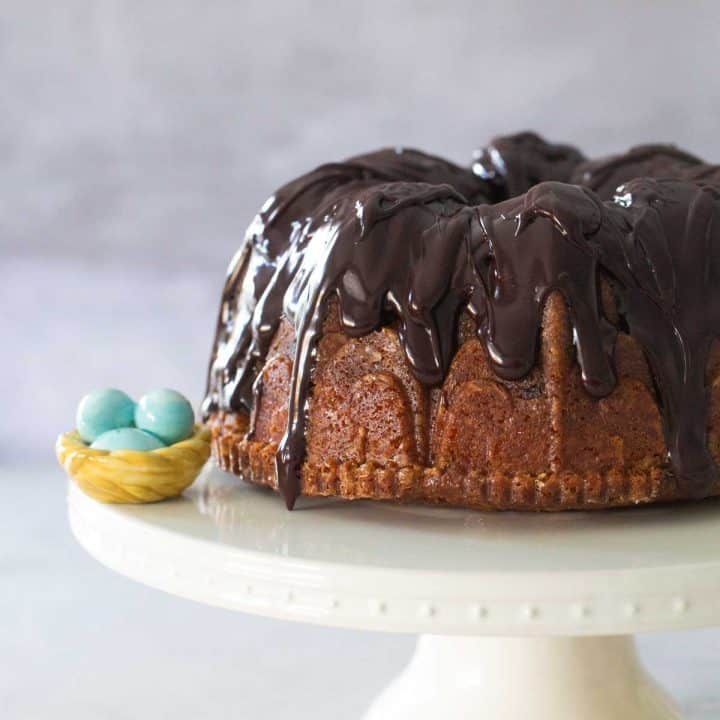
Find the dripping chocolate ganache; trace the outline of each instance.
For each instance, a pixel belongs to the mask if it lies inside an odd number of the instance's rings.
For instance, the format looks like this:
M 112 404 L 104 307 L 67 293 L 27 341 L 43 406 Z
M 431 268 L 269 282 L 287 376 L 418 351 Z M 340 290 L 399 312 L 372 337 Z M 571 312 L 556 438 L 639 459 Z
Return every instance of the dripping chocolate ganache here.
M 387 150 L 320 167 L 280 189 L 261 209 L 230 267 L 222 299 L 204 409 L 213 431 L 215 454 L 220 464 L 252 481 L 278 488 L 291 508 L 300 493 L 422 501 L 479 507 L 553 510 L 600 507 L 708 496 L 720 492 L 715 460 L 720 454 L 720 385 L 714 400 L 720 357 L 714 342 L 720 323 L 720 193 L 713 184 L 714 168 L 667 146 L 645 147 L 639 161 L 652 177 L 623 177 L 637 167 L 639 151 L 595 165 L 569 146 L 549 144 L 532 133 L 496 139 L 467 170 L 417 151 Z M 623 178 L 611 201 L 589 187 L 604 188 L 610 175 Z

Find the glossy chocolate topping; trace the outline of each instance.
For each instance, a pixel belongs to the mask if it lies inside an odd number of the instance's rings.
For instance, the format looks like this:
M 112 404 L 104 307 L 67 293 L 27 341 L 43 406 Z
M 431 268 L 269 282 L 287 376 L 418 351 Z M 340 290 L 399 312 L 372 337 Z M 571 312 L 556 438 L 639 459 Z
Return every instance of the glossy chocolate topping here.
M 576 168 L 585 159 L 581 152 L 573 146 L 548 142 L 534 132 L 522 132 L 516 134 L 494 138 L 488 146 L 474 153 L 472 169 L 477 176 L 493 184 L 497 189 L 499 199 L 516 196 L 525 192 L 538 183 L 549 180 L 568 182 Z
M 323 165 L 280 188 L 264 205 L 249 227 L 243 245 L 231 262 L 223 294 L 204 407 L 205 414 L 217 408 L 252 409 L 256 363 L 264 358 L 282 316 L 285 293 L 298 272 L 307 273 L 314 256 L 304 259 L 308 243 L 319 228 L 327 223 L 335 203 L 361 190 L 383 182 L 404 181 L 451 185 L 468 202 L 488 201 L 494 197 L 491 185 L 465 169 L 439 158 L 415 150 L 388 149 L 355 157 L 343 162 Z
M 638 177 L 650 177 L 654 178 L 671 177 L 675 178 L 683 177 L 700 167 L 705 167 L 700 159 L 672 145 L 650 144 L 634 147 L 624 153 L 581 163 L 575 169 L 569 181 L 591 188 L 604 200 L 612 199 L 621 184 Z
M 204 411 L 252 409 L 252 386 L 282 314 L 294 325 L 296 341 L 286 432 L 278 450 L 276 466 L 279 488 L 291 508 L 300 490 L 300 472 L 305 452 L 305 421 L 315 352 L 330 299 L 337 299 L 341 327 L 348 335 L 363 335 L 394 317 L 411 370 L 426 384 L 440 384 L 455 352 L 457 319 L 464 308 L 470 312 L 497 375 L 508 380 L 524 377 L 536 362 L 544 302 L 552 291 L 560 291 L 567 301 L 584 386 L 596 398 L 612 392 L 615 382 L 612 358 L 617 329 L 605 318 L 598 301 L 601 274 L 610 281 L 623 316 L 623 328 L 642 346 L 655 377 L 670 460 L 678 482 L 688 495 L 702 496 L 716 479 L 717 469 L 705 442 L 708 407 L 705 372 L 709 350 L 720 326 L 720 195 L 715 187 L 697 181 L 640 179 L 627 183 L 614 202 L 604 202 L 588 188 L 544 181 L 522 195 L 491 204 L 503 190 L 489 175 L 478 175 L 414 151 L 385 151 L 323 167 L 282 188 L 261 210 L 231 266 L 224 292 Z

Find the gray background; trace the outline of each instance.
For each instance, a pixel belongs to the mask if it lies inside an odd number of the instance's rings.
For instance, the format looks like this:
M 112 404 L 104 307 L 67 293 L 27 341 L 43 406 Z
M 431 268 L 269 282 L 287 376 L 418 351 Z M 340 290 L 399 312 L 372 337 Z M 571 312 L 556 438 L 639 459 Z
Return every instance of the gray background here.
M 562 3 L 558 2 L 203 2 L 107 0 L 7 1 L 0 4 L 0 328 L 0 386 L 6 409 L 0 416 L 0 479 L 5 507 L 0 528 L 0 707 L 9 718 L 228 717 L 277 717 L 284 706 L 295 717 L 354 717 L 406 658 L 412 639 L 293 626 L 202 608 L 134 585 L 99 568 L 74 545 L 65 526 L 62 472 L 51 463 L 54 435 L 71 425 L 77 399 L 92 386 L 117 385 L 136 395 L 155 386 L 173 386 L 199 401 L 224 268 L 257 207 L 278 184 L 318 163 L 385 145 L 406 144 L 442 154 L 462 163 L 492 135 L 531 127 L 554 139 L 576 143 L 588 154 L 604 154 L 647 140 L 670 141 L 718 161 L 720 8 L 713 2 Z M 717 631 L 643 639 L 649 663 L 677 693 L 694 719 L 720 716 L 720 694 L 712 685 L 719 668 Z

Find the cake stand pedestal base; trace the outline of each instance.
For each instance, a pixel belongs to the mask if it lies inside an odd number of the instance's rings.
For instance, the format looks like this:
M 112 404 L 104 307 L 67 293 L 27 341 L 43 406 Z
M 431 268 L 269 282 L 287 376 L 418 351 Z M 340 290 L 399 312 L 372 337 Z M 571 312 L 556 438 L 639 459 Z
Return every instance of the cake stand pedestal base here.
M 681 717 L 675 706 L 655 684 L 640 664 L 632 636 L 588 637 L 466 637 L 421 635 L 409 665 L 372 705 L 364 720 L 472 720 L 660 720 L 677 720 Z

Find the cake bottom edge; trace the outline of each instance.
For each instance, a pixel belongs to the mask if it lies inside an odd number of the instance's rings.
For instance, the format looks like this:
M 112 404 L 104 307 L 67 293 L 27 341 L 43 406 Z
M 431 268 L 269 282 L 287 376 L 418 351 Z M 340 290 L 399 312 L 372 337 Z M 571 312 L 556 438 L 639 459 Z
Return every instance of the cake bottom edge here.
M 383 465 L 373 462 L 328 462 L 318 466 L 306 460 L 301 473 L 301 496 L 335 497 L 351 500 L 374 500 L 460 507 L 481 510 L 555 512 L 569 510 L 597 510 L 690 500 L 681 490 L 672 472 L 667 467 L 650 467 L 641 471 L 624 472 L 615 468 L 604 473 L 589 473 L 583 476 L 570 472 L 531 474 L 511 474 L 469 472 L 419 465 L 398 466 L 392 463 Z M 245 423 L 215 422 L 211 420 L 213 457 L 221 469 L 232 473 L 251 483 L 277 490 L 275 467 L 276 443 L 247 440 Z M 720 495 L 720 486 L 716 486 L 705 497 Z

